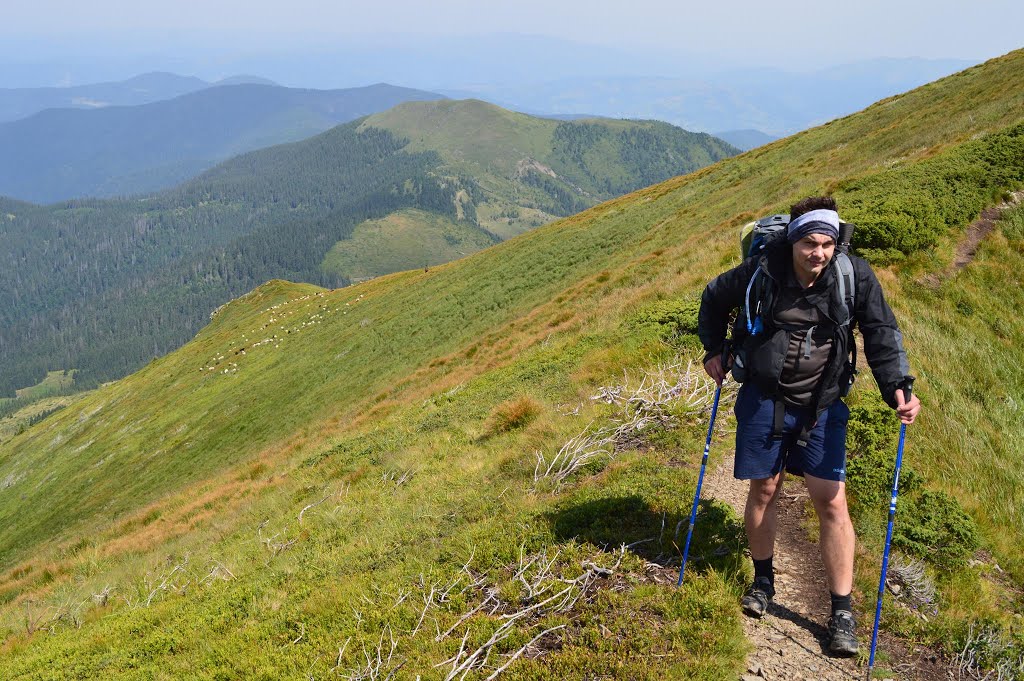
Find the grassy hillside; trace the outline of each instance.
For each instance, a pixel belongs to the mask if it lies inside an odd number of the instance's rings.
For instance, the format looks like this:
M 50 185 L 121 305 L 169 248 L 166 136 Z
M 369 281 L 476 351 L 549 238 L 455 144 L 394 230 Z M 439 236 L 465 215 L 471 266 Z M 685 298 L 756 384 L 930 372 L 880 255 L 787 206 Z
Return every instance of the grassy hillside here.
M 0 309 L 0 396 L 40 381 L 48 371 L 74 367 L 84 387 L 119 377 L 176 348 L 197 332 L 214 308 L 274 277 L 338 287 L 355 278 L 424 266 L 423 247 L 430 242 L 428 264 L 436 264 L 622 193 L 697 168 L 731 152 L 727 145 L 662 124 L 619 122 L 558 124 L 471 101 L 446 107 L 461 112 L 440 122 L 429 117 L 430 107 L 402 110 L 403 125 L 387 129 L 356 120 L 306 140 L 238 156 L 175 189 L 136 199 L 77 201 L 43 207 L 0 197 L 0 238 L 15 246 L 0 252 L 0 290 L 11 303 Z M 333 117 L 353 114 L 353 107 L 374 107 L 405 92 L 384 86 L 337 93 L 268 90 L 286 108 L 278 110 L 257 91 L 232 98 L 228 113 L 210 104 L 235 141 L 278 119 L 271 109 L 292 115 L 310 96 Z M 369 270 L 336 266 L 343 261 L 326 254 L 364 248 L 363 244 L 344 244 L 359 224 L 413 208 L 396 219 L 406 227 L 389 235 L 388 249 Z M 408 124 L 425 115 L 436 135 L 429 145 L 410 142 Z M 574 174 L 558 176 L 537 160 L 546 144 L 548 156 L 564 153 Z M 492 159 L 487 163 L 461 164 L 444 160 L 475 148 L 478 159 Z M 442 245 L 435 235 L 444 221 L 455 223 Z M 480 112 L 486 125 L 466 126 L 466 117 Z M 551 134 L 536 139 L 522 130 L 540 128 Z M 231 88 L 199 95 L 219 101 Z M 541 145 L 526 152 L 519 148 L 524 138 Z M 164 125 L 159 115 L 145 125 Z M 408 216 L 425 216 L 415 226 Z M 178 100 L 169 107 L 188 107 Z
M 257 84 L 243 84 L 204 88 L 175 98 L 136 106 L 119 106 L 90 109 L 50 109 L 18 121 L 0 124 L 0 194 L 43 204 L 80 197 L 109 197 L 154 192 L 176 185 L 230 157 L 256 149 L 307 138 L 332 127 L 413 99 L 439 99 L 435 93 L 381 84 L 366 87 L 322 91 Z
M 738 521 L 711 502 L 703 507 L 693 572 L 682 590 L 672 588 L 678 524 L 684 522 L 699 460 L 709 392 L 693 359 L 692 305 L 707 279 L 735 261 L 737 226 L 811 192 L 834 191 L 846 217 L 864 225 L 858 241 L 886 267 L 879 276 L 901 322 L 926 411 L 911 431 L 906 464 L 916 475 L 900 523 L 912 530 L 898 550 L 926 561 L 940 608 L 925 621 L 889 599 L 884 626 L 955 649 L 965 641 L 970 621 L 1014 635 L 1011 613 L 1021 610 L 1024 435 L 1018 425 L 1024 382 L 1019 360 L 1024 324 L 1018 317 L 1023 252 L 1019 212 L 983 242 L 976 259 L 959 273 L 948 269 L 955 246 L 978 211 L 1024 185 L 1024 52 L 1016 52 L 834 122 L 611 202 L 444 266 L 401 273 L 335 291 L 274 280 L 224 307 L 190 344 L 44 420 L 0 447 L 0 619 L 8 633 L 0 666 L 5 676 L 258 678 L 405 675 L 437 678 L 487 657 L 482 679 L 508 662 L 507 678 L 736 678 L 743 655 L 736 601 L 744 576 Z M 542 474 L 566 443 L 637 416 L 621 401 L 591 398 L 638 389 L 645 371 L 694 397 L 669 401 L 654 416 L 665 426 L 616 438 L 561 484 Z M 865 380 L 855 396 L 857 461 L 890 460 L 894 430 Z M 859 483 L 860 577 L 869 583 L 876 569 L 884 506 L 868 504 L 888 483 L 880 462 Z M 951 561 L 951 523 L 975 527 L 983 550 L 977 563 Z M 856 600 L 866 610 L 874 601 L 863 582 Z M 956 516 L 957 501 L 972 513 L 966 521 Z M 529 655 L 511 658 L 537 637 Z
M 738 152 L 735 148 L 705 133 L 693 133 L 657 121 L 630 121 L 607 119 L 583 119 L 561 122 L 510 111 L 478 100 L 446 100 L 431 102 L 410 102 L 367 118 L 362 128 L 380 127 L 409 140 L 409 151 L 435 150 L 440 154 L 451 174 L 475 177 L 484 194 L 475 206 L 481 227 L 506 238 L 603 200 L 644 187 L 671 176 L 691 171 Z
M 350 237 L 337 243 L 326 255 L 320 267 L 326 272 L 356 283 L 416 266 L 429 267 L 454 260 L 497 243 L 496 237 L 471 224 L 419 210 L 403 210 L 380 219 L 363 222 L 354 229 Z
M 10 439 L 54 412 L 67 406 L 83 396 L 74 386 L 74 372 L 55 371 L 49 373 L 41 382 L 34 386 L 18 390 L 15 397 L 7 398 L 0 398 L 0 442 Z

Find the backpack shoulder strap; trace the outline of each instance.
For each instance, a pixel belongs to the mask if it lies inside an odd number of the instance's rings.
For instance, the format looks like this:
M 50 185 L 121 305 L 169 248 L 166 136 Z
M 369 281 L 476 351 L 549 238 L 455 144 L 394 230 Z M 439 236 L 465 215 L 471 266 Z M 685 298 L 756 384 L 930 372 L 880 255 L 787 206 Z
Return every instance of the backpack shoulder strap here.
M 844 252 L 838 251 L 835 255 L 837 270 L 836 276 L 840 299 L 846 310 L 846 319 L 845 324 L 851 325 L 855 307 L 856 283 L 856 279 L 853 264 L 848 255 Z
M 837 269 L 836 275 L 840 298 L 846 310 L 846 320 L 844 324 L 848 331 L 850 359 L 849 361 L 850 379 L 851 386 L 857 371 L 857 349 L 854 334 L 854 321 L 853 316 L 855 308 L 856 280 L 853 264 L 846 251 L 839 251 L 835 254 Z

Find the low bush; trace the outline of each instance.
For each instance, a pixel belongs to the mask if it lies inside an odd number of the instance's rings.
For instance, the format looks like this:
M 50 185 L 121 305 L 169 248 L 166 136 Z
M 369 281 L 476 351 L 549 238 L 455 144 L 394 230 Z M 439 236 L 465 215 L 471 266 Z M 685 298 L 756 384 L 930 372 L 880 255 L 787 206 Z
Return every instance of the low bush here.
M 647 330 L 654 333 L 662 340 L 674 347 L 701 350 L 702 346 L 697 335 L 700 301 L 695 298 L 673 298 L 654 301 L 642 308 L 627 322 L 630 327 L 637 330 Z
M 979 546 L 979 536 L 975 522 L 955 499 L 943 492 L 925 488 L 921 477 L 904 463 L 901 470 L 897 521 L 894 526 L 893 545 L 906 553 L 920 558 L 939 570 L 947 572 L 964 566 Z M 859 403 L 852 407 L 848 430 L 848 457 L 847 474 L 852 516 L 857 524 L 878 523 L 889 502 L 894 471 L 899 421 L 894 412 L 875 394 L 868 397 L 861 395 Z
M 953 229 L 962 229 L 996 198 L 1024 184 L 1024 125 L 1019 125 L 965 144 L 928 160 L 903 167 L 899 166 L 841 184 L 838 193 L 844 218 L 856 225 L 854 245 L 859 254 L 877 264 L 896 262 L 896 253 L 907 255 L 936 246 L 941 236 Z

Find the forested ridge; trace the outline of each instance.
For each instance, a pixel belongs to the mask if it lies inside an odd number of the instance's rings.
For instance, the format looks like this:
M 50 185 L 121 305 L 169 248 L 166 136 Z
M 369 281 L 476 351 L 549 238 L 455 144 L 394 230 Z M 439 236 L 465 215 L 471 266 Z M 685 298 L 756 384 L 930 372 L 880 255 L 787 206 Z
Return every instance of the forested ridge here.
M 380 130 L 357 134 L 351 124 L 328 132 L 316 147 L 319 153 L 301 153 L 289 146 L 239 158 L 172 192 L 137 200 L 70 202 L 48 209 L 8 200 L 2 201 L 4 249 L 0 285 L 8 302 L 0 311 L 0 359 L 4 368 L 0 389 L 6 394 L 41 379 L 48 369 L 75 367 L 77 383 L 86 387 L 123 374 L 193 337 L 213 308 L 271 278 L 285 278 L 335 286 L 347 283 L 322 276 L 318 266 L 324 253 L 361 221 L 412 205 L 452 215 L 458 180 L 440 180 L 427 174 L 438 162 L 436 154 L 399 152 L 406 142 Z
M 691 171 L 715 162 L 739 151 L 723 141 L 706 133 L 695 133 L 658 121 L 641 121 L 619 130 L 603 123 L 587 119 L 559 124 L 555 129 L 553 137 L 552 169 L 566 175 L 582 186 L 602 195 L 614 195 L 642 188 L 679 174 L 681 167 Z
M 687 151 L 690 133 L 665 125 L 655 135 L 646 121 L 634 149 L 630 129 L 614 130 L 596 122 L 550 124 L 556 131 L 552 162 L 559 170 L 557 178 L 534 170 L 501 179 L 499 188 L 482 189 L 479 178 L 444 161 L 441 150 L 409 151 L 407 137 L 356 120 L 301 142 L 280 145 L 239 156 L 172 190 L 141 198 L 73 200 L 46 207 L 0 198 L 0 289 L 8 303 L 0 311 L 0 396 L 37 382 L 50 370 L 76 369 L 76 386 L 87 388 L 124 375 L 192 338 L 214 308 L 268 280 L 278 278 L 332 287 L 348 285 L 347 277 L 323 270 L 322 259 L 335 243 L 350 236 L 357 224 L 407 208 L 417 208 L 469 224 L 497 240 L 477 219 L 476 207 L 503 192 L 502 203 L 555 216 L 570 215 L 605 199 L 715 160 L 703 148 Z

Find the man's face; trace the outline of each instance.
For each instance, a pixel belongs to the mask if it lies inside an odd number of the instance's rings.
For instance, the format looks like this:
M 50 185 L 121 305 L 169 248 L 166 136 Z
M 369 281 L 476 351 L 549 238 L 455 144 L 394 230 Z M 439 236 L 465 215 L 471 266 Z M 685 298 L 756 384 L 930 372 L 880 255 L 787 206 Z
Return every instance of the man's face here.
M 815 233 L 807 235 L 793 244 L 793 266 L 798 278 L 805 283 L 816 281 L 833 256 L 835 248 L 835 241 L 828 235 Z

